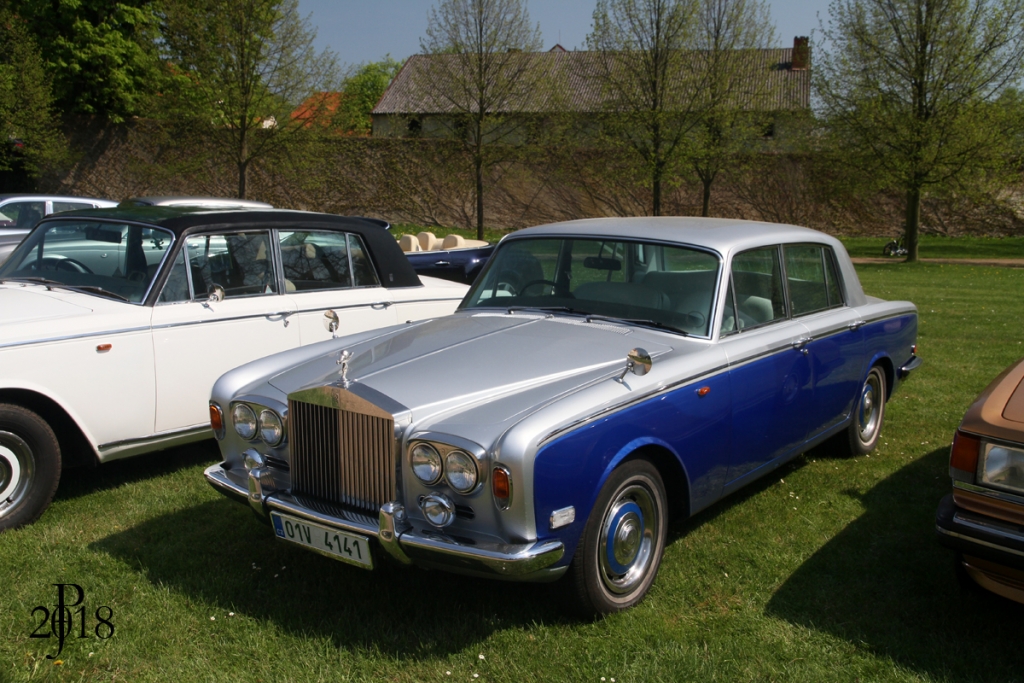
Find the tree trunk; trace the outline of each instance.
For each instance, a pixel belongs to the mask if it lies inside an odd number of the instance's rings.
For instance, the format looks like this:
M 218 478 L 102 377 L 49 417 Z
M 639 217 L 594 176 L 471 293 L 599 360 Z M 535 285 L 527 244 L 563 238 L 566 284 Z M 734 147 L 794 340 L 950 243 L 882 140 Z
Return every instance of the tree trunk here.
M 246 192 L 247 170 L 248 162 L 244 161 L 239 161 L 237 165 L 238 169 L 238 186 L 237 191 L 239 199 L 246 199 Z
M 918 245 L 920 214 L 921 192 L 920 187 L 913 187 L 907 191 L 906 201 L 905 246 L 907 252 L 906 262 L 916 262 L 918 259 Z
M 483 195 L 483 163 L 482 154 L 478 153 L 475 156 L 476 205 L 477 231 L 477 240 L 484 240 L 484 218 Z
M 702 178 L 703 193 L 702 194 L 702 210 L 701 217 L 709 217 L 709 211 L 711 192 L 712 180 L 709 176 L 705 178 Z

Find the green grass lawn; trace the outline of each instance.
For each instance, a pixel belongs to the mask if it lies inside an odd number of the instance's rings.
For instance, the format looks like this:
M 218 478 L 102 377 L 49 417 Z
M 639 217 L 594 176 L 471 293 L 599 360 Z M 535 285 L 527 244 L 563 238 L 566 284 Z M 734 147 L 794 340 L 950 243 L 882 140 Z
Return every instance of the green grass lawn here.
M 1024 237 L 962 237 L 952 238 L 930 235 L 921 235 L 919 245 L 919 258 L 957 259 L 961 258 L 976 259 L 1024 259 Z M 883 257 L 883 248 L 895 235 L 887 237 L 839 237 L 852 257 Z
M 959 589 L 949 553 L 933 537 L 937 502 L 948 491 L 947 446 L 964 410 L 991 378 L 1024 353 L 1024 270 L 929 264 L 859 266 L 865 291 L 889 299 L 911 299 L 920 309 L 919 353 L 926 363 L 889 402 L 880 448 L 868 457 L 838 459 L 825 452 L 810 453 L 753 486 L 672 529 L 661 572 L 648 598 L 635 609 L 595 622 L 573 621 L 561 607 L 559 586 L 518 585 L 387 566 L 368 572 L 277 542 L 245 507 L 218 496 L 204 481 L 201 469 L 218 459 L 211 443 L 67 474 L 52 508 L 34 526 L 0 535 L 0 681 L 40 680 L 213 681 L 602 681 L 1011 681 L 1024 679 L 1020 643 L 1024 606 Z M 59 664 L 44 657 L 57 650 L 55 639 L 29 638 L 42 617 L 32 609 L 55 602 L 54 583 L 79 583 L 84 589 L 91 636 L 98 605 L 112 608 L 113 637 L 68 638 Z

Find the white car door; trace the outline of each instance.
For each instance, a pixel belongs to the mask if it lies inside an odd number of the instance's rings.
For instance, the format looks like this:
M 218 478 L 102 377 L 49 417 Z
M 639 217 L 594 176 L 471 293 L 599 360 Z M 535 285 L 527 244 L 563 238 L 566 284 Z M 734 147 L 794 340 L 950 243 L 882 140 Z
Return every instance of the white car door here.
M 156 432 L 161 433 L 187 429 L 208 424 L 208 402 L 213 384 L 223 372 L 258 358 L 298 346 L 300 342 L 299 326 L 294 324 L 295 304 L 290 298 L 278 292 L 270 230 L 193 236 L 187 239 L 186 250 L 180 251 L 152 315 L 153 338 L 156 367 Z M 223 289 L 224 299 L 211 301 L 207 292 L 215 285 Z
M 338 336 L 389 326 L 398 322 L 388 291 L 380 285 L 361 239 L 357 235 L 336 231 L 310 231 L 278 232 L 285 289 L 288 298 L 296 310 L 297 327 L 303 345 L 328 339 L 332 336 L 323 325 L 324 312 L 330 308 L 339 315 Z

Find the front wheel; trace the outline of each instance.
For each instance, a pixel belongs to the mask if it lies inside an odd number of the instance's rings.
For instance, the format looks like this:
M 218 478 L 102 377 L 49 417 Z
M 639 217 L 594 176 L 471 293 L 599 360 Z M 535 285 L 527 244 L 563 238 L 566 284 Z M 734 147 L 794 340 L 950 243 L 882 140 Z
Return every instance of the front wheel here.
M 15 528 L 35 521 L 48 506 L 53 497 L 59 481 L 61 465 L 59 445 L 51 428 L 39 415 L 22 407 L 9 404 L 0 404 L 0 531 Z
M 586 615 L 602 615 L 624 610 L 638 603 L 645 596 L 656 576 L 665 546 L 667 519 L 666 494 L 660 473 L 648 460 L 631 460 L 614 470 L 602 488 L 586 525 L 567 576 L 576 608 Z
M 851 423 L 847 431 L 845 447 L 846 454 L 852 456 L 867 454 L 875 450 L 883 424 L 886 399 L 886 381 L 884 371 L 876 365 L 871 370 L 864 382 L 856 399 Z

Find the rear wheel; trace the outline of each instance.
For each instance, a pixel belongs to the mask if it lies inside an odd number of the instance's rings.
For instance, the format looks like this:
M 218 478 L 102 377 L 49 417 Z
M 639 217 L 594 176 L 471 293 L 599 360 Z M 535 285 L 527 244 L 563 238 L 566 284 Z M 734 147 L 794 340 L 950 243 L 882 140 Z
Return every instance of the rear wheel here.
M 572 587 L 572 596 L 577 609 L 587 615 L 609 614 L 629 608 L 643 599 L 654 580 L 659 567 L 666 539 L 667 509 L 664 485 L 657 469 L 648 460 L 632 460 L 614 470 L 602 489 L 588 520 L 567 577 Z
M 854 413 L 843 444 L 845 453 L 851 456 L 862 455 L 872 452 L 876 447 L 883 424 L 886 399 L 886 379 L 882 368 L 875 365 L 868 374 L 857 397 L 854 407 Z
M 49 426 L 39 415 L 22 407 L 8 404 L 0 404 L 0 531 L 18 527 L 35 521 L 49 505 L 58 485 L 61 466 L 60 450 L 55 435 Z

